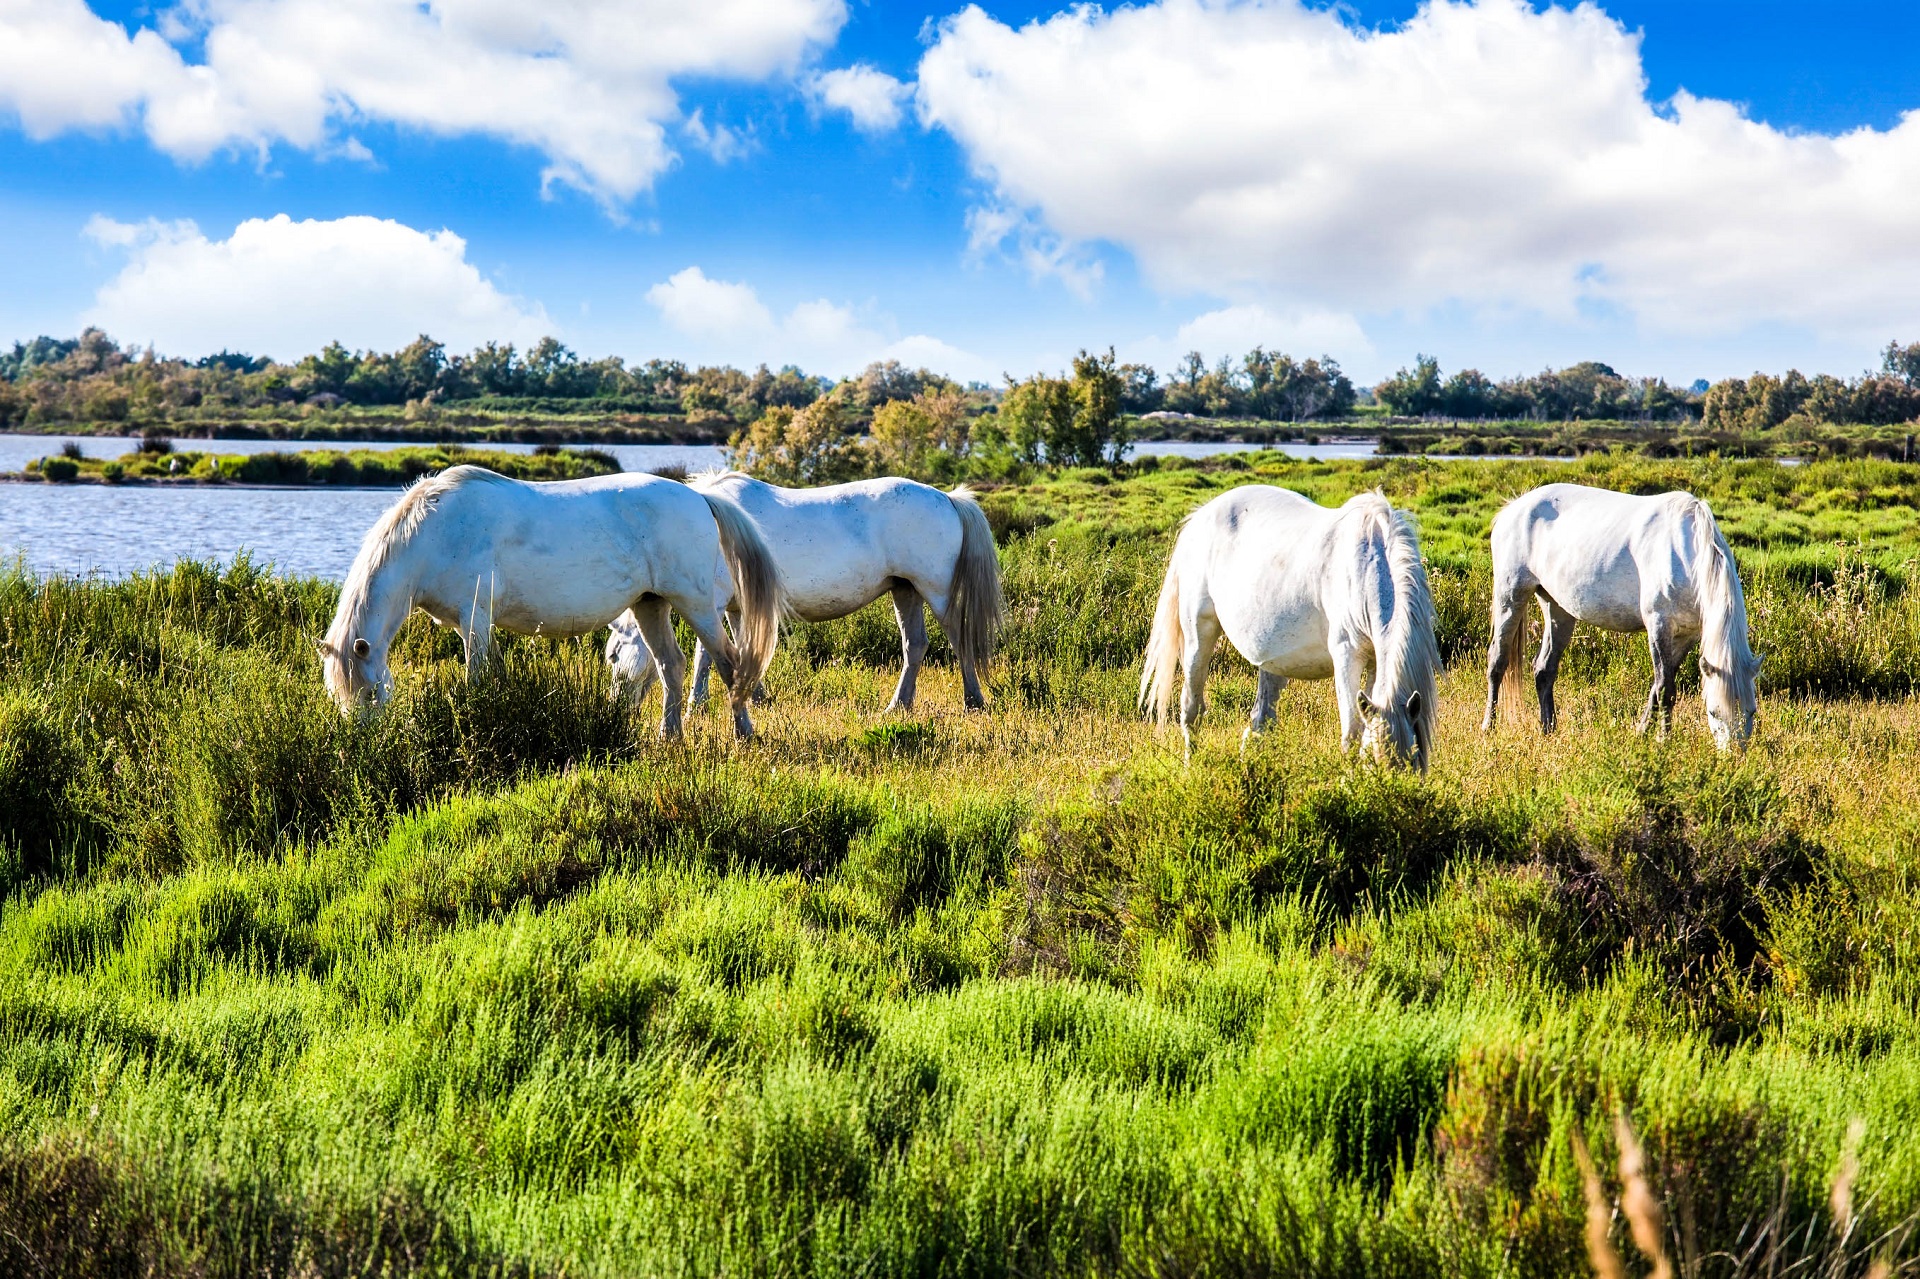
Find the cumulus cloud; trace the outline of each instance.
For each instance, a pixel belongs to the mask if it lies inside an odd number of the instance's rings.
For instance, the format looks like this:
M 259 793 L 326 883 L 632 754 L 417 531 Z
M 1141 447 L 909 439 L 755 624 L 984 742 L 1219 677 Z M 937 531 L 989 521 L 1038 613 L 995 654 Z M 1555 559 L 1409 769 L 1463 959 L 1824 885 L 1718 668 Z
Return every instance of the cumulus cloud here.
M 925 368 L 962 382 L 997 380 L 998 373 L 985 359 L 969 351 L 937 338 L 922 333 L 904 337 L 885 346 L 874 358 L 881 360 L 895 360 L 910 368 Z
M 367 217 L 297 221 L 283 215 L 242 222 L 225 240 L 210 240 L 192 221 L 129 224 L 96 215 L 85 232 L 97 245 L 128 255 L 122 270 L 102 288 L 84 319 L 127 341 L 153 344 L 164 351 L 188 356 L 223 349 L 249 350 L 292 359 L 337 340 L 353 348 L 396 349 L 424 332 L 459 349 L 491 340 L 532 341 L 553 329 L 543 308 L 507 297 L 466 260 L 466 241 L 449 230 L 423 232 L 390 220 Z
M 1323 311 L 1302 311 L 1281 315 L 1258 303 L 1236 305 L 1207 312 L 1180 326 L 1174 343 L 1181 353 L 1195 349 L 1210 354 L 1238 354 L 1258 346 L 1302 353 L 1347 353 L 1368 350 L 1368 341 L 1357 319 L 1352 314 Z
M 1920 201 L 1920 112 L 1888 130 L 1861 129 L 1836 136 L 1784 132 L 1747 118 L 1735 105 L 1681 93 L 1668 103 L 1650 103 L 1637 38 L 1593 5 L 1536 11 L 1523 0 L 1431 0 L 1404 26 L 1375 32 L 1297 0 L 1168 0 L 1109 10 L 1084 5 L 1014 30 L 973 6 L 944 22 L 918 69 L 917 105 L 923 122 L 951 133 L 993 193 L 988 210 L 1006 227 L 1011 209 L 1071 246 L 1107 242 L 1127 248 L 1159 287 L 1333 315 L 1461 306 L 1492 315 L 1542 314 L 1570 321 L 1595 309 L 1626 315 L 1649 331 L 1702 333 L 1771 322 L 1876 334 L 1920 317 L 1920 246 L 1910 212 Z
M 923 334 L 892 340 L 877 326 L 888 327 L 884 316 L 869 322 L 856 307 L 823 299 L 802 302 L 778 318 L 749 283 L 713 279 L 697 266 L 689 266 L 649 289 L 645 296 L 669 328 L 696 343 L 698 356 L 744 365 L 797 363 L 810 371 L 837 377 L 855 373 L 874 360 L 894 359 L 962 379 L 983 376 L 984 362 L 966 351 Z
M 137 124 L 158 148 L 182 160 L 198 160 L 228 147 L 265 151 L 277 143 L 322 150 L 343 121 L 379 121 L 447 136 L 479 133 L 537 149 L 547 157 L 546 181 L 570 184 L 611 200 L 624 200 L 647 188 L 675 157 L 666 132 L 681 117 L 672 82 L 680 76 L 756 80 L 794 73 L 809 52 L 834 38 L 846 17 L 844 0 L 577 0 L 539 5 L 493 0 L 196 0 L 169 11 L 160 28 L 132 32 L 95 14 L 83 0 L 0 0 L 0 114 L 12 114 L 32 137 Z M 720 155 L 739 141 L 738 135 L 701 124 L 694 143 Z
M 773 316 L 750 285 L 711 279 L 697 266 L 690 266 L 650 288 L 645 296 L 671 328 L 687 336 L 704 339 L 720 339 L 771 332 L 775 328 Z
M 808 91 L 815 101 L 826 108 L 845 111 L 858 129 L 871 133 L 884 133 L 895 129 L 900 124 L 903 104 L 913 91 L 907 84 L 866 64 L 857 64 L 850 68 L 833 70 L 817 74 L 808 80 Z

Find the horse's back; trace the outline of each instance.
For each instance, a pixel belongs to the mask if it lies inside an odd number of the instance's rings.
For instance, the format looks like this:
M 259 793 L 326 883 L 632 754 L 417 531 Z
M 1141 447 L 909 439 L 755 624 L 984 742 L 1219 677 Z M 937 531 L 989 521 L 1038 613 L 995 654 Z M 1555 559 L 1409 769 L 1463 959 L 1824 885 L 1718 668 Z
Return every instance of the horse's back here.
M 492 597 L 496 624 L 510 630 L 574 635 L 601 625 L 646 592 L 692 599 L 708 596 L 720 560 L 718 532 L 704 498 L 682 485 L 653 476 L 626 474 L 530 484 L 471 468 L 475 473 L 457 475 L 437 493 L 432 521 L 422 523 L 419 547 L 423 586 L 435 587 L 458 608 L 478 589 Z
M 1697 498 L 1682 492 L 1636 495 L 1568 483 L 1554 483 L 1534 489 L 1509 503 L 1495 519 L 1492 538 L 1496 582 L 1505 586 L 1536 585 L 1576 619 L 1616 631 L 1643 630 L 1645 611 L 1688 584 L 1696 520 L 1711 518 Z
M 792 611 L 811 621 L 843 616 L 881 595 L 896 577 L 913 581 L 938 594 L 946 589 L 962 547 L 963 527 L 948 495 L 914 480 L 891 477 L 809 488 L 786 488 L 732 472 L 696 481 L 697 487 L 724 495 L 739 503 L 760 528 L 775 556 Z
M 1296 678 L 1323 678 L 1332 671 L 1327 650 L 1328 619 L 1324 606 L 1329 572 L 1333 569 L 1332 543 L 1343 511 L 1326 508 L 1291 490 L 1265 485 L 1242 485 L 1198 507 L 1189 518 L 1176 545 L 1174 563 L 1186 608 L 1213 615 L 1234 647 L 1253 664 Z

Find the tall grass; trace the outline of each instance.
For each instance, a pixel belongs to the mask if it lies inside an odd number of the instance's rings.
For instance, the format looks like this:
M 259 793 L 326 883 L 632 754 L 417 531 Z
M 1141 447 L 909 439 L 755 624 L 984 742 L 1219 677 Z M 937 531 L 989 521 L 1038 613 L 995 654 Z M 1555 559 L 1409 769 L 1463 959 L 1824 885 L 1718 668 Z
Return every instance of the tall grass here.
M 1920 792 L 1903 543 L 1856 538 L 1844 553 L 1754 554 L 1749 591 L 1772 686 L 1752 750 L 1722 758 L 1685 706 L 1668 740 L 1632 736 L 1646 659 L 1626 640 L 1591 640 L 1567 668 L 1560 735 L 1477 733 L 1485 564 L 1446 556 L 1451 516 L 1426 516 L 1450 652 L 1434 771 L 1418 778 L 1366 769 L 1339 755 L 1329 693 L 1296 685 L 1258 748 L 1237 750 L 1253 680 L 1227 660 L 1193 765 L 1130 712 L 1135 662 L 1171 528 L 1207 484 L 1289 476 L 1324 500 L 1378 481 L 1433 499 L 1482 474 L 1413 463 L 1301 472 L 1267 460 L 1234 470 L 1161 467 L 1118 481 L 1076 473 L 990 499 L 1007 569 L 1010 625 L 990 716 L 962 715 L 953 671 L 929 670 L 918 716 L 879 721 L 898 648 L 885 607 L 791 636 L 750 747 L 698 717 L 683 748 L 613 702 L 593 642 L 509 641 L 498 670 L 469 687 L 445 632 L 410 623 L 395 654 L 399 696 L 380 718 L 343 718 L 322 695 L 310 641 L 332 609 L 331 586 L 190 565 L 117 583 L 0 579 L 0 1271 L 61 1274 L 1575 1274 L 1590 1264 L 1590 1219 L 1619 1256 L 1647 1256 L 1647 1222 L 1684 1274 L 1915 1268 L 1920 1154 L 1907 1135 L 1920 1100 Z M 1806 468 L 1824 503 L 1881 485 L 1876 473 Z M 1762 485 L 1702 465 L 1689 482 Z

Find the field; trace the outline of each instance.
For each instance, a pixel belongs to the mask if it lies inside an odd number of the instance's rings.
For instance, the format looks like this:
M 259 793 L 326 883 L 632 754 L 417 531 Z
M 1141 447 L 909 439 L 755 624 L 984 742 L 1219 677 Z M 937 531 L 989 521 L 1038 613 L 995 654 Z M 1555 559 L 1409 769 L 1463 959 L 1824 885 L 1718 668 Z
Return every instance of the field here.
M 930 668 L 914 715 L 883 717 L 899 640 L 882 608 L 785 637 L 756 743 L 734 746 L 715 711 L 672 747 L 612 703 L 593 641 L 510 641 L 492 678 L 465 686 L 450 638 L 415 618 L 396 650 L 399 696 L 378 720 L 344 720 L 323 697 L 311 641 L 330 617 L 334 588 L 242 564 L 91 585 L 0 573 L 0 1269 L 51 1274 L 1562 1275 L 1590 1273 L 1589 1208 L 1632 1274 L 1652 1268 L 1632 1234 L 1647 1227 L 1682 1275 L 1831 1275 L 1920 1270 L 1920 591 L 1920 469 L 1879 462 L 1302 463 L 1265 455 L 1060 473 L 990 493 L 1011 617 L 985 715 L 962 714 L 956 672 Z M 1281 482 L 1329 503 L 1375 485 L 1420 516 L 1449 663 L 1432 774 L 1386 774 L 1342 757 L 1329 688 L 1295 684 L 1268 739 L 1238 752 L 1253 676 L 1229 659 L 1192 765 L 1131 708 L 1154 593 L 1177 520 L 1210 494 L 1247 481 Z M 1550 740 L 1521 723 L 1481 736 L 1489 517 L 1505 497 L 1557 477 L 1647 492 L 1684 485 L 1710 499 L 1742 561 L 1764 673 L 1756 742 L 1740 757 L 1712 751 L 1691 682 L 1666 740 L 1631 734 L 1650 677 L 1643 645 L 1582 633 L 1561 680 L 1562 732 Z M 1643 1152 L 1644 1172 L 1622 1182 L 1622 1140 Z

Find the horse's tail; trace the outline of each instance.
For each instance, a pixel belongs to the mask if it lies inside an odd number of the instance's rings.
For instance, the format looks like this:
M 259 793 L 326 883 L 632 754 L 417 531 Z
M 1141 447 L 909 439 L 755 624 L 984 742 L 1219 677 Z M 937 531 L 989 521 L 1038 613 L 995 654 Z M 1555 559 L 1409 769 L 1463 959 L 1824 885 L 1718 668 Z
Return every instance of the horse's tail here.
M 771 552 L 753 521 L 728 497 L 696 488 L 707 503 L 718 526 L 721 549 L 731 571 L 739 620 L 733 639 L 734 695 L 750 695 L 769 667 L 777 644 L 779 621 L 786 608 L 784 590 Z
M 1523 598 L 1511 609 L 1503 634 L 1496 636 L 1496 644 L 1509 656 L 1502 678 L 1502 696 L 1509 707 L 1521 706 L 1527 687 L 1526 673 L 1528 666 L 1525 650 L 1530 603 Z M 1500 626 L 1498 601 L 1494 606 L 1493 626 Z
M 1140 709 L 1151 714 L 1163 726 L 1169 719 L 1184 641 L 1179 611 L 1178 567 L 1171 559 L 1159 596 L 1145 657 L 1139 694 Z
M 991 658 L 1002 622 L 1003 600 L 999 562 L 991 527 L 973 491 L 962 485 L 947 494 L 962 525 L 962 546 L 954 567 L 947 614 L 941 621 L 954 650 L 978 667 Z
M 1490 653 L 1507 653 L 1507 663 L 1502 677 L 1500 695 L 1510 707 L 1521 705 L 1526 689 L 1525 641 L 1531 600 L 1515 586 L 1527 555 L 1524 550 L 1514 550 L 1515 543 L 1524 541 L 1512 525 L 1523 518 L 1520 501 L 1510 502 L 1496 515 L 1491 532 L 1493 558 L 1490 609 Z M 1503 627 L 1502 602 L 1509 606 Z M 1503 566 L 1503 557 L 1511 561 Z

